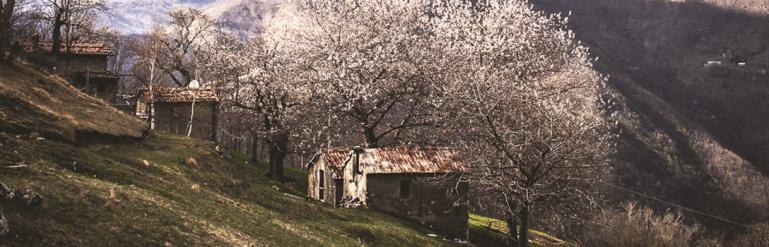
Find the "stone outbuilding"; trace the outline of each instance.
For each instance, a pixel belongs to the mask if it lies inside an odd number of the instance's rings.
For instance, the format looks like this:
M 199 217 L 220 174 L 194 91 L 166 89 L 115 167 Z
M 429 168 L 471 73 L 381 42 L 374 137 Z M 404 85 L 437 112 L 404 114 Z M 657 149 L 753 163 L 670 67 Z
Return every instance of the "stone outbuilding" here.
M 469 185 L 460 178 L 467 169 L 460 156 L 454 149 L 433 147 L 394 147 L 390 148 L 375 148 L 331 149 L 317 153 L 305 167 L 309 170 L 308 197 L 336 206 L 363 206 L 417 222 L 452 239 L 467 239 L 468 201 L 467 193 Z
M 49 41 L 42 41 L 35 37 L 32 41 L 21 42 L 21 46 L 26 54 L 28 60 L 55 71 L 77 88 L 83 92 L 103 100 L 108 103 L 117 103 L 118 84 L 119 76 L 108 69 L 108 63 L 109 57 L 114 55 L 113 49 L 104 42 L 96 41 L 83 41 L 63 42 L 61 49 L 61 53 L 57 56 L 52 56 L 51 51 L 53 44 Z
M 168 87 L 153 87 L 151 95 L 149 89 L 145 88 L 140 89 L 136 97 L 136 107 L 135 114 L 141 118 L 147 120 L 150 129 L 163 131 L 179 135 L 187 135 L 191 118 L 192 116 L 192 131 L 190 136 L 196 138 L 206 140 L 215 140 L 217 117 L 217 108 L 219 101 L 214 89 L 210 88 L 190 88 Z M 149 104 L 152 100 L 155 104 Z

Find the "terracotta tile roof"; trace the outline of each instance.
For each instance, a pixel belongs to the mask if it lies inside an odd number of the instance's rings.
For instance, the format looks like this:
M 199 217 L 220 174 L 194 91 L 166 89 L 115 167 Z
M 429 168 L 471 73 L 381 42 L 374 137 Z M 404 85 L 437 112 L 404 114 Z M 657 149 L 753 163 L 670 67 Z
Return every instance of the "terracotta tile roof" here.
M 322 158 L 325 164 L 332 168 L 332 176 L 334 179 L 343 178 L 343 170 L 346 162 L 351 156 L 351 149 L 336 148 L 334 149 L 329 149 L 323 152 L 320 152 L 315 155 L 312 160 L 310 160 L 306 166 L 307 170 L 311 167 L 316 164 L 319 159 Z
M 465 172 L 467 168 L 463 162 L 460 154 L 453 149 L 448 148 L 430 147 L 394 147 L 389 148 L 365 149 L 360 158 L 361 169 L 366 173 L 375 174 L 408 173 L 448 173 Z
M 350 156 L 350 150 L 344 149 L 330 149 L 325 152 L 323 156 L 324 160 L 325 163 L 331 166 L 339 167 L 343 167 L 345 162 Z
M 72 43 L 68 48 L 67 45 L 63 43 L 61 49 L 61 54 L 89 55 L 103 55 L 107 56 L 112 55 L 113 51 L 106 43 L 93 41 L 94 42 L 78 41 Z M 48 41 L 40 41 L 38 44 L 37 50 L 44 52 L 50 53 L 52 48 L 52 42 Z M 36 50 L 32 41 L 24 41 L 20 44 L 26 52 L 32 52 Z
M 219 100 L 214 89 L 210 88 L 205 88 L 191 89 L 184 87 L 153 87 L 154 101 L 157 102 L 176 103 L 189 102 L 193 102 L 193 100 L 197 102 L 218 102 Z M 149 90 L 145 88 L 140 89 L 138 94 L 141 99 L 146 102 L 149 102 Z

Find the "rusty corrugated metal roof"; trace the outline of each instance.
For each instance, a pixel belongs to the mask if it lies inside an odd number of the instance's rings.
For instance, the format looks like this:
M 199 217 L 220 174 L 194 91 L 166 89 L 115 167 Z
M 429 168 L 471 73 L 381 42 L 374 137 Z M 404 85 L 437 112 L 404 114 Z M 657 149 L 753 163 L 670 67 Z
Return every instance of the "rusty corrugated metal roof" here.
M 66 43 L 62 43 L 61 52 L 63 54 L 86 55 L 112 55 L 112 50 L 107 44 L 103 42 L 93 41 L 73 41 L 69 47 Z M 26 52 L 39 51 L 46 52 L 50 53 L 52 48 L 52 41 L 39 41 L 36 48 L 32 41 L 25 41 L 20 43 Z
M 192 89 L 184 87 L 153 87 L 154 102 L 179 103 L 183 103 L 195 101 L 198 102 L 218 102 L 219 100 L 213 88 L 204 88 Z M 145 88 L 140 89 L 138 94 L 145 102 L 149 102 L 149 90 Z
M 394 147 L 392 148 L 387 148 L 365 149 L 360 158 L 361 169 L 366 173 L 378 174 L 401 173 L 453 173 L 466 171 L 466 167 L 460 155 L 456 150 L 448 148 L 432 147 Z

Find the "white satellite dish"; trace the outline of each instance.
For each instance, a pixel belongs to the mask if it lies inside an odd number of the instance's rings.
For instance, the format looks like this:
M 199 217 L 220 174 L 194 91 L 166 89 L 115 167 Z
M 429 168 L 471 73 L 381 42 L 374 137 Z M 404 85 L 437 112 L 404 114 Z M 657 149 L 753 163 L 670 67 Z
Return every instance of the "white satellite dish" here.
M 188 88 L 192 89 L 196 89 L 200 88 L 200 82 L 196 81 L 198 80 L 194 80 L 192 81 L 188 84 Z

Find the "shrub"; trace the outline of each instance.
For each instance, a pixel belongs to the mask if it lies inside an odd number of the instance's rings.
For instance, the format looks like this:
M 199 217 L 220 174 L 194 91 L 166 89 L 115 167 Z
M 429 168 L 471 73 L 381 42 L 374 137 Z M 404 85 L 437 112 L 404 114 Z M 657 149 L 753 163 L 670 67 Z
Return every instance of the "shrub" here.
M 740 236 L 731 244 L 731 246 L 750 247 L 760 247 L 769 246 L 769 223 L 759 223 L 751 225 L 751 226 L 747 233 Z
M 694 244 L 695 234 L 699 233 L 699 225 L 690 226 L 683 223 L 682 217 L 672 213 L 668 212 L 662 215 L 656 215 L 652 209 L 644 207 L 639 207 L 634 203 L 628 203 L 624 205 L 622 210 L 605 211 L 596 217 L 595 222 L 597 226 L 587 235 L 585 241 L 587 246 L 591 246 L 666 247 L 690 246 Z

